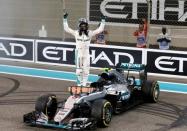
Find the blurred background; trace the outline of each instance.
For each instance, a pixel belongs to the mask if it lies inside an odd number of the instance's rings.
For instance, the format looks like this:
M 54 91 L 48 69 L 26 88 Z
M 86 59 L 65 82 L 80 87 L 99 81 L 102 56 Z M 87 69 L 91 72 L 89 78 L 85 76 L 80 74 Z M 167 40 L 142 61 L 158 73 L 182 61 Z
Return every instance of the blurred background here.
M 71 28 L 77 29 L 77 23 L 78 19 L 82 17 L 86 17 L 89 21 L 90 25 L 90 29 L 95 29 L 99 23 L 101 16 L 105 14 L 106 18 L 107 24 L 105 28 L 108 33 L 107 38 L 108 44 L 120 45 L 125 46 L 135 46 L 136 40 L 132 33 L 138 28 L 139 23 L 142 18 L 146 18 L 150 23 L 148 30 L 149 34 L 148 37 L 148 41 L 150 45 L 150 48 L 157 48 L 156 38 L 160 32 L 161 34 L 161 29 L 163 26 L 167 28 L 168 32 L 171 36 L 172 40 L 171 45 L 171 49 L 186 50 L 187 46 L 186 42 L 187 40 L 187 0 L 152 0 L 149 5 L 149 0 L 82 0 L 0 0 L 0 36 L 11 36 L 38 37 L 38 31 L 44 26 L 47 33 L 47 39 L 56 39 L 70 41 L 74 41 L 73 37 L 63 31 L 62 20 L 64 11 L 67 11 L 69 15 L 68 21 Z

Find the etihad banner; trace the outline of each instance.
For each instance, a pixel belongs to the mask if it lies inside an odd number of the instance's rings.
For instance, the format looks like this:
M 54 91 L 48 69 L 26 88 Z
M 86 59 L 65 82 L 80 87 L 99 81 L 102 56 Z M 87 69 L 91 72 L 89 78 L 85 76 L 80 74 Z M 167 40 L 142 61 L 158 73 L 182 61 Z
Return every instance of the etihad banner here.
M 152 50 L 148 50 L 147 53 L 147 66 L 148 72 L 153 73 L 167 74 L 178 75 L 182 75 L 187 76 L 187 52 L 177 51 L 168 51 Z
M 34 62 L 34 40 L 30 39 L 15 38 L 1 37 L 0 38 L 0 59 L 9 60 L 23 61 Z
M 133 48 L 116 46 L 90 45 L 90 62 L 92 67 L 96 67 L 100 68 L 107 67 L 115 67 L 116 64 L 120 62 L 141 64 L 143 60 L 142 58 L 143 54 L 141 49 L 137 49 Z M 66 42 L 50 41 L 37 40 L 36 43 L 36 58 L 35 58 L 37 63 L 55 64 L 58 65 L 75 65 L 75 43 Z
M 41 63 L 61 65 L 72 65 L 74 64 L 75 56 L 74 54 L 75 44 L 68 43 L 64 42 L 57 41 L 53 41 L 37 40 L 36 43 L 35 49 L 36 53 L 35 57 L 36 63 Z
M 91 67 L 102 68 L 106 67 L 110 67 L 114 68 L 116 64 L 120 62 L 123 63 L 146 64 L 147 66 L 147 70 L 149 73 L 160 74 L 178 75 L 183 76 L 187 76 L 187 63 L 187 54 L 186 52 L 178 51 L 169 51 L 171 50 L 166 51 L 153 49 L 144 49 L 129 47 L 115 46 L 103 45 L 91 44 L 90 47 L 90 59 Z M 75 66 L 75 43 L 70 42 L 50 41 L 40 40 L 36 40 L 35 51 L 35 59 L 36 63 L 38 63 L 56 65 Z
M 142 64 L 143 60 L 143 55 L 142 50 L 128 47 L 116 46 L 96 46 L 92 45 L 90 49 L 90 53 L 91 65 L 93 67 L 110 67 L 114 68 L 119 62 L 122 63 L 133 63 Z
M 147 0 L 96 0 L 88 0 L 88 8 L 88 13 L 89 21 L 93 22 L 97 22 L 100 21 L 100 17 L 102 16 L 106 16 L 106 21 L 111 24 L 115 24 L 116 23 L 124 25 L 128 23 L 129 24 L 138 24 L 142 18 L 147 18 L 148 7 Z M 185 0 L 151 0 L 150 9 L 151 7 L 151 24 L 172 25 L 182 26 L 187 25 L 187 1 Z
M 110 45 L 106 45 L 90 44 L 90 59 L 91 67 L 98 68 L 110 67 L 114 68 L 119 62 L 123 63 L 146 64 L 148 73 L 151 73 L 157 75 L 173 75 L 172 77 L 180 76 L 185 78 L 187 75 L 187 52 L 181 51 L 164 50 L 150 49 L 144 49 L 132 47 L 116 46 Z M 71 42 L 56 41 L 44 40 L 24 39 L 18 38 L 14 38 L 0 37 L 0 60 L 13 60 L 18 61 L 38 63 L 51 65 L 70 66 L 75 66 L 75 43 Z

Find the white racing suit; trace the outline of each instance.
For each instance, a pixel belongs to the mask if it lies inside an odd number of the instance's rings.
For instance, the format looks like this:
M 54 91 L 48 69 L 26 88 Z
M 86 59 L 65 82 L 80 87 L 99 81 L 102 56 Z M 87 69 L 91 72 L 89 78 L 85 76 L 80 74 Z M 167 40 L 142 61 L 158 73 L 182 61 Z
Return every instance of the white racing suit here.
M 91 38 L 97 34 L 98 34 L 104 30 L 105 21 L 106 20 L 102 19 L 100 26 L 95 30 L 94 31 L 88 30 L 88 35 L 85 35 L 83 32 L 82 35 L 79 35 L 79 32 L 80 31 L 71 29 L 68 25 L 67 19 L 63 19 L 64 29 L 67 32 L 71 34 L 75 37 L 76 43 L 75 56 L 76 72 L 77 78 L 77 82 L 78 86 L 86 86 L 88 79 L 89 72 L 90 68 L 90 59 L 89 48 L 91 40 Z

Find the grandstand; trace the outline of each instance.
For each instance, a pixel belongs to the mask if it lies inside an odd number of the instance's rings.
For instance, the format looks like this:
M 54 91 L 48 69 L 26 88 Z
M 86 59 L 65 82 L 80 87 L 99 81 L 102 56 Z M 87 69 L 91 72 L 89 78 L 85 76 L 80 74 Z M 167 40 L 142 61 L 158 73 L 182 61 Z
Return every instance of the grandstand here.
M 0 24 L 0 35 L 13 36 L 19 35 L 29 37 L 38 37 L 38 31 L 44 24 L 48 33 L 48 38 L 55 38 L 68 40 L 74 38 L 68 34 L 64 33 L 62 25 L 62 18 L 65 8 L 69 15 L 69 23 L 72 28 L 77 29 L 77 20 L 81 17 L 87 17 L 90 21 L 90 28 L 95 29 L 101 16 L 98 12 L 101 7 L 101 3 L 107 0 L 0 0 L 0 13 L 1 17 Z M 172 43 L 173 49 L 177 49 L 174 47 L 183 48 L 187 48 L 186 40 L 187 42 L 187 20 L 185 19 L 187 11 L 187 1 L 183 0 L 152 0 L 152 2 L 158 1 L 156 7 L 151 6 L 151 22 L 149 30 L 149 41 L 150 47 L 157 48 L 156 39 L 157 35 L 161 32 L 162 22 L 169 30 L 170 34 L 172 38 Z M 133 0 L 131 1 L 141 2 L 136 5 L 138 6 L 137 10 L 133 9 L 132 8 L 133 3 L 128 0 L 121 0 L 117 3 L 108 0 L 112 3 L 105 4 L 106 10 L 109 13 L 118 14 L 124 17 L 124 14 L 129 14 L 125 21 L 124 18 L 120 18 L 113 21 L 112 18 L 107 18 L 107 22 L 106 29 L 109 33 L 108 36 L 108 40 L 112 44 L 116 44 L 124 46 L 134 46 L 136 42 L 135 38 L 132 34 L 137 28 L 139 19 L 147 17 L 147 7 L 146 0 Z M 155 18 L 160 19 L 163 14 L 163 10 L 160 9 L 163 2 L 164 2 L 164 15 L 165 21 L 158 21 L 154 20 Z M 184 19 L 183 22 L 178 21 L 181 17 Z M 137 19 L 132 19 L 132 17 L 136 17 L 137 14 Z M 153 13 L 156 12 L 156 15 Z

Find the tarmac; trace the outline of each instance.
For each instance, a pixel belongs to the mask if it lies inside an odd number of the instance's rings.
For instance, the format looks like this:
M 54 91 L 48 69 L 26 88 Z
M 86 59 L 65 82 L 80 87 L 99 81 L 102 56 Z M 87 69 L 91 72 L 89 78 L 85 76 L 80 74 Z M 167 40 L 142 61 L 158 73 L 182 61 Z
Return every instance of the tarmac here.
M 22 76 L 4 74 L 0 74 L 0 131 L 43 131 L 60 130 L 58 129 L 52 129 L 32 127 L 28 126 L 23 123 L 23 115 L 34 110 L 35 106 L 35 102 L 38 96 L 42 94 L 53 93 L 57 95 L 58 100 L 63 100 L 68 97 L 67 87 L 75 84 L 74 82 L 59 80 L 55 80 L 43 78 L 38 78 Z M 186 131 L 187 127 L 187 95 L 185 94 L 161 92 L 159 102 L 155 104 L 150 103 L 146 103 L 138 106 L 127 111 L 119 115 L 114 115 L 111 122 L 110 126 L 107 128 L 98 128 L 97 131 Z M 73 69 L 68 69 L 61 67 L 55 66 L 49 67 L 53 69 L 69 71 Z M 36 65 L 26 64 L 23 66 L 33 67 Z M 43 68 L 50 69 L 44 65 L 40 65 L 39 68 Z M 186 80 L 180 80 L 178 81 L 186 83 Z M 12 63 L 12 65 L 19 65 L 19 63 Z M 9 63 L 4 62 L 3 64 L 11 64 L 11 62 Z M 174 82 L 178 82 L 175 78 Z M 155 77 L 151 79 L 156 79 Z M 171 79 L 167 81 L 172 81 Z

